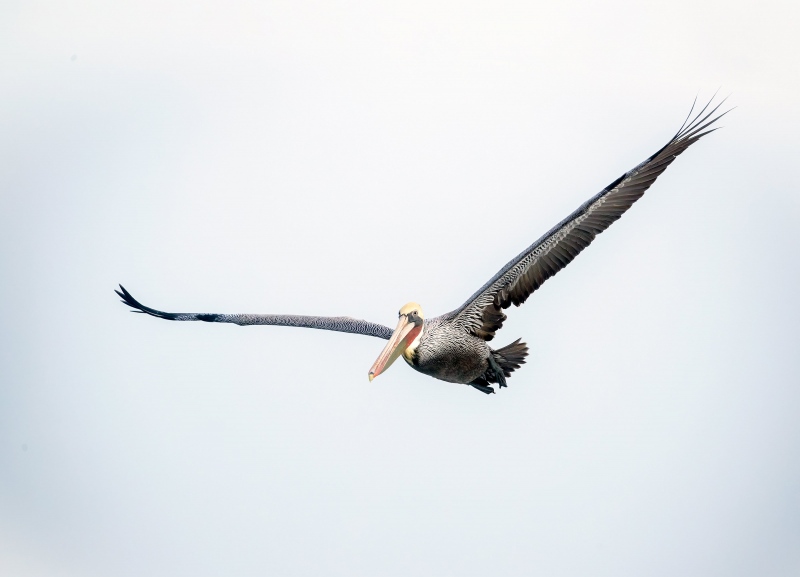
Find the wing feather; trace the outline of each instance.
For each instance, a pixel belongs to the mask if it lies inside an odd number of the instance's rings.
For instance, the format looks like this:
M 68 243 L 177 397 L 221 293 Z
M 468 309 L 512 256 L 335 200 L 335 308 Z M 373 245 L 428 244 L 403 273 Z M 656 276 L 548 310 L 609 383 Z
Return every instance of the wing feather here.
M 725 100 L 711 108 L 711 101 L 692 118 L 693 107 L 680 129 L 668 143 L 642 163 L 620 177 L 582 205 L 574 212 L 512 260 L 458 309 L 444 316 L 468 332 L 490 341 L 507 317 L 501 310 L 513 305 L 519 306 L 546 281 L 565 267 L 601 233 L 617 220 L 635 203 L 674 160 L 680 154 L 702 137 L 717 129 L 710 127 L 728 112 L 712 117 Z
M 170 313 L 161 311 L 142 305 L 120 284 L 120 290 L 114 290 L 121 298 L 123 303 L 135 309 L 133 312 L 143 313 L 163 319 L 181 321 L 199 321 L 237 324 L 241 326 L 258 325 L 270 325 L 311 328 L 372 336 L 388 340 L 392 334 L 392 329 L 384 325 L 344 316 L 330 317 L 291 315 L 247 314 L 184 313 Z

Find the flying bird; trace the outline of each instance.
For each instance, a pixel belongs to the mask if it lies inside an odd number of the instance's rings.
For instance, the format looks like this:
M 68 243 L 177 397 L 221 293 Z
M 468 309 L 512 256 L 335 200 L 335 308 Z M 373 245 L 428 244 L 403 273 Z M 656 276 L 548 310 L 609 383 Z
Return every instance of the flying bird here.
M 136 312 L 174 321 L 199 321 L 248 325 L 272 325 L 313 328 L 372 336 L 389 341 L 367 373 L 370 381 L 389 368 L 400 356 L 415 370 L 447 382 L 469 385 L 487 394 L 496 392 L 493 386 L 506 387 L 508 377 L 524 363 L 529 347 L 519 339 L 501 348 L 493 349 L 489 345 L 507 317 L 503 311 L 512 305 L 519 306 L 548 279 L 565 267 L 584 249 L 637 201 L 676 157 L 705 135 L 717 129 L 710 127 L 728 112 L 715 115 L 724 100 L 710 110 L 711 101 L 693 117 L 694 105 L 680 129 L 661 149 L 631 170 L 619 177 L 510 261 L 456 310 L 427 320 L 420 305 L 411 301 L 399 310 L 399 319 L 395 329 L 379 324 L 344 316 L 334 317 L 258 314 L 168 313 L 142 305 L 121 284 L 117 294 Z

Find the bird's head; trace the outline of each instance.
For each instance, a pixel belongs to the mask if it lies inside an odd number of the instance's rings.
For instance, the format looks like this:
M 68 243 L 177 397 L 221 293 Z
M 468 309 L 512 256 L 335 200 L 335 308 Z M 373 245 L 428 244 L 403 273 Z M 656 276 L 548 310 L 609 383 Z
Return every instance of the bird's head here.
M 399 312 L 399 322 L 387 344 L 369 371 L 369 381 L 384 371 L 402 354 L 409 361 L 421 337 L 424 321 L 423 311 L 419 304 L 411 302 L 402 307 Z

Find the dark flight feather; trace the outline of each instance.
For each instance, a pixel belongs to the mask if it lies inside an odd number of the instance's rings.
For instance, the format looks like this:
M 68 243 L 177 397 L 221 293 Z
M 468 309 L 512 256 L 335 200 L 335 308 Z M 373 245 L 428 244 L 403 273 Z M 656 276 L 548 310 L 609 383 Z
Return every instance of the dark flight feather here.
M 680 129 L 669 142 L 646 160 L 614 181 L 511 261 L 458 309 L 446 315 L 469 332 L 488 341 L 494 338 L 496 331 L 500 329 L 507 316 L 501 311 L 511 305 L 519 306 L 547 280 L 565 267 L 601 233 L 622 216 L 645 192 L 674 159 L 702 137 L 717 129 L 710 127 L 729 111 L 712 118 L 724 100 L 709 110 L 711 101 L 692 118 L 693 107 Z
M 161 311 L 142 305 L 120 284 L 120 290 L 114 290 L 122 298 L 122 302 L 136 310 L 131 312 L 145 313 L 152 316 L 168 320 L 183 321 L 198 321 L 236 324 L 241 326 L 258 325 L 270 325 L 312 328 L 373 336 L 387 340 L 391 337 L 392 329 L 383 325 L 349 317 L 326 317 L 295 315 L 232 314 L 198 313 L 172 313 Z

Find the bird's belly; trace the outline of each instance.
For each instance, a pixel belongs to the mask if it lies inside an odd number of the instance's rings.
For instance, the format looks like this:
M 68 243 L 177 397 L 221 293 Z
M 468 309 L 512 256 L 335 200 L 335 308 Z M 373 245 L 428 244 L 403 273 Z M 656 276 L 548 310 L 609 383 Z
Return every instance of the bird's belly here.
M 488 366 L 488 346 L 482 341 L 474 343 L 449 343 L 450 346 L 438 347 L 434 350 L 420 350 L 412 367 L 425 374 L 444 381 L 455 383 L 466 384 L 471 382 L 483 375 Z

